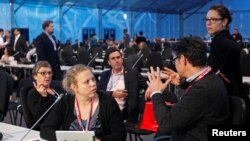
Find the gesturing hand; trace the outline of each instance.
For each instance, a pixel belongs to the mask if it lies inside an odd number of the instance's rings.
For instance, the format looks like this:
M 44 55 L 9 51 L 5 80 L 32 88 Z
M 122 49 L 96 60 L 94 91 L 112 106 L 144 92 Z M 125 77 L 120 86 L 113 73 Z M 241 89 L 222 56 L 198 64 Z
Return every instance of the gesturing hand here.
M 151 93 L 158 91 L 159 91 L 163 92 L 164 90 L 170 82 L 171 81 L 170 77 L 164 84 L 161 80 L 160 74 L 160 70 L 158 66 L 157 69 L 156 73 L 153 68 L 154 67 L 150 67 L 151 72 L 148 72 L 148 77 L 149 81 L 147 81 L 147 83 L 151 91 Z
M 128 95 L 127 90 L 115 90 L 117 91 L 113 91 L 112 96 L 115 98 L 124 98 Z
M 47 97 L 47 91 L 44 85 L 35 83 L 34 81 L 33 84 L 33 85 L 38 92 L 42 97 Z
M 181 80 L 179 74 L 172 70 L 166 67 L 165 66 L 163 71 L 162 69 L 162 73 L 166 75 L 167 75 L 168 79 L 172 80 L 170 82 L 170 83 L 176 85 L 180 85 Z

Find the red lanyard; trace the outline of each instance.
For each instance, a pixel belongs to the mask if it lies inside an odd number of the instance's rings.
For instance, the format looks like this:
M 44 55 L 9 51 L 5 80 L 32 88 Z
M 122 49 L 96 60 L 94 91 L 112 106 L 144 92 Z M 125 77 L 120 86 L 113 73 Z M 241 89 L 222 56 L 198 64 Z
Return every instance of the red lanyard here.
M 91 100 L 91 105 L 89 114 L 89 118 L 87 120 L 86 125 L 84 130 L 84 128 L 81 121 L 81 114 L 79 109 L 79 105 L 76 96 L 75 99 L 75 108 L 77 116 L 78 123 L 81 130 L 82 129 L 84 131 L 88 131 L 90 124 L 92 112 L 93 107 L 93 103 L 94 103 L 92 98 Z
M 192 86 L 193 86 L 195 82 L 199 81 L 201 79 L 211 71 L 211 67 L 207 67 L 205 71 L 198 76 L 198 77 L 193 80 L 193 81 L 185 91 L 186 94 Z

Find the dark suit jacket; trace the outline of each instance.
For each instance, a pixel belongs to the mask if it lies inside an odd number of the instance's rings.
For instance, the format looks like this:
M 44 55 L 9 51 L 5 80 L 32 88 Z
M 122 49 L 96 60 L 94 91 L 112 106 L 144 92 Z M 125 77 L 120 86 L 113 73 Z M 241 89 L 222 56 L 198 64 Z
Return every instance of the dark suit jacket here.
M 35 43 L 37 53 L 38 57 L 38 61 L 45 60 L 49 62 L 52 68 L 53 72 L 53 79 L 56 80 L 61 80 L 62 78 L 62 72 L 60 67 L 60 63 L 58 54 L 58 50 L 55 51 L 54 48 L 53 44 L 47 35 L 43 32 L 36 38 Z M 56 38 L 52 35 L 53 38 L 56 43 Z M 57 47 L 58 49 L 58 44 Z
M 228 30 L 224 30 L 214 36 L 212 40 L 211 46 L 211 50 L 210 55 L 208 59 L 208 65 L 212 67 L 213 71 L 216 72 L 219 70 L 231 81 L 231 84 L 225 82 L 229 95 L 241 96 L 242 97 L 243 92 L 240 91 L 243 90 L 242 85 L 242 75 L 240 67 L 240 49 L 230 34 Z
M 14 48 L 14 45 L 15 39 L 12 40 L 13 51 L 15 47 L 16 51 L 15 49 L 15 52 L 19 52 L 19 54 L 15 57 L 17 60 L 21 57 L 25 57 L 25 56 L 28 51 L 28 47 L 26 43 L 26 40 L 24 36 L 20 35 L 20 36 L 17 41 L 15 46 Z
M 139 113 L 139 109 L 138 105 L 139 101 L 139 90 L 147 88 L 146 80 L 142 77 L 138 71 L 134 70 L 128 70 L 124 69 L 124 72 L 125 88 L 128 92 L 127 100 L 126 102 L 125 115 L 127 114 L 127 118 L 129 121 L 133 122 L 137 121 Z M 105 93 L 109 95 L 113 95 L 111 91 L 106 91 L 108 83 L 110 79 L 111 75 L 111 70 L 107 70 L 102 73 L 100 77 L 100 81 L 98 83 L 98 91 L 104 92 Z
M 210 73 L 195 83 L 181 98 L 171 109 L 165 105 L 164 100 L 162 94 L 156 94 L 152 96 L 154 114 L 159 125 L 158 132 L 159 135 L 163 135 L 169 132 L 172 132 L 172 140 L 175 141 L 208 141 L 208 125 L 212 125 L 227 124 L 230 122 L 230 114 L 229 99 L 227 95 L 225 87 L 222 81 L 218 76 L 213 73 Z

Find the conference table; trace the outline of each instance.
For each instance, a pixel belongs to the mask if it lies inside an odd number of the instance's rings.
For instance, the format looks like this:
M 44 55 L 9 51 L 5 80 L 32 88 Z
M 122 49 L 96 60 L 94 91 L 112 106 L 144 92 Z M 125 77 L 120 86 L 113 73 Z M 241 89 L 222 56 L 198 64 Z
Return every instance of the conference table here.
M 34 66 L 34 64 L 6 64 L 0 63 L 0 67 L 3 68 L 11 68 L 9 69 L 14 68 L 23 69 L 25 77 L 29 75 L 30 75 L 31 71 Z M 248 76 L 243 76 L 243 83 L 250 85 L 250 77 Z M 95 75 L 100 75 L 104 70 L 99 69 L 95 69 L 93 68 L 92 70 Z M 61 66 L 62 71 L 66 71 L 72 67 L 73 66 Z M 142 72 L 141 74 L 143 77 L 147 77 L 147 73 L 146 72 Z M 164 74 L 161 74 L 163 78 L 166 77 Z
M 0 123 L 0 132 L 2 132 L 3 136 L 3 137 L 2 141 L 21 141 L 21 140 L 24 136 L 29 130 L 28 128 L 20 127 L 21 126 L 16 126 L 14 125 L 1 122 Z M 38 131 L 36 131 L 32 130 L 23 140 L 24 141 L 46 141 L 42 139 L 41 139 Z

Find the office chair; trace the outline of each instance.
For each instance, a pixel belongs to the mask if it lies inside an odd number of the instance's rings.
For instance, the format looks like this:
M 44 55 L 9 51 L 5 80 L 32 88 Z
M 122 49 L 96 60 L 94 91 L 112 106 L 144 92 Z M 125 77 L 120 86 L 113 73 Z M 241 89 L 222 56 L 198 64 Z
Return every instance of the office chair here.
M 146 67 L 149 68 L 152 66 L 154 68 L 159 67 L 161 69 L 163 65 L 162 64 L 162 57 L 160 53 L 158 52 L 151 52 L 149 55 L 146 63 Z
M 241 53 L 240 62 L 242 73 L 244 76 L 250 76 L 250 61 L 249 63 L 250 58 L 250 54 L 245 52 L 245 51 L 242 50 Z
M 8 73 L 1 71 L 0 72 L 0 79 L 1 77 L 0 86 L 0 91 L 1 89 L 0 96 L 0 121 L 3 121 L 5 116 L 6 116 L 7 112 L 8 112 L 9 98 L 12 93 L 13 88 L 12 86 L 14 85 L 11 85 L 12 81 L 15 81 L 12 79 L 11 78 Z
M 245 102 L 242 98 L 234 96 L 230 96 L 231 112 L 231 124 L 236 125 L 244 124 L 245 123 L 246 113 L 246 106 Z
M 134 136 L 134 140 L 137 141 L 139 139 L 141 141 L 143 141 L 143 138 L 142 140 L 141 135 L 149 135 L 154 133 L 154 132 L 146 130 L 140 129 L 140 123 L 142 119 L 143 111 L 144 113 L 145 101 L 144 96 L 142 93 L 139 98 L 139 105 L 138 103 L 139 109 L 139 115 L 138 122 L 136 123 L 132 123 L 126 122 L 125 125 L 127 132 L 129 135 L 129 137 L 130 141 L 133 141 L 132 136 L 132 135 Z
M 82 64 L 87 65 L 89 61 L 89 53 L 88 52 L 84 47 L 80 47 L 78 50 L 77 55 L 77 62 L 78 64 Z

